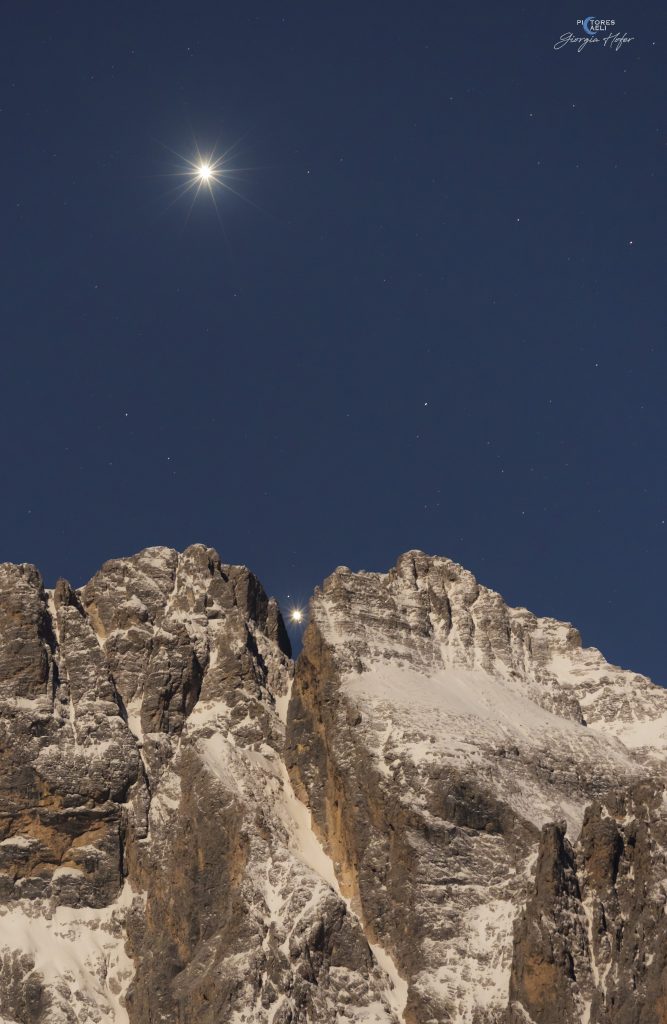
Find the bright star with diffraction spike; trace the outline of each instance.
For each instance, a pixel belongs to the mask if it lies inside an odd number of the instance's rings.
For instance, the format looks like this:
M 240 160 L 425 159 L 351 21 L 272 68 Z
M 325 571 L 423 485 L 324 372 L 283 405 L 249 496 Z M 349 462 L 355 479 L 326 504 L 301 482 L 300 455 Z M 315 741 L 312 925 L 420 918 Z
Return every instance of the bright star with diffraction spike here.
M 171 175 L 181 180 L 173 190 L 175 195 L 174 203 L 189 193 L 192 197 L 190 210 L 203 190 L 207 191 L 220 218 L 216 193 L 228 192 L 250 205 L 255 206 L 234 187 L 249 169 L 239 167 L 234 163 L 233 155 L 237 145 L 233 145 L 217 156 L 214 148 L 207 152 L 202 150 L 195 144 L 193 156 L 187 157 L 161 144 L 179 159 L 180 169 L 172 171 Z
M 214 186 L 220 186 L 224 185 L 223 177 L 224 173 L 222 157 L 216 159 L 212 155 L 209 157 L 201 157 L 198 153 L 196 161 L 187 161 L 189 169 L 186 173 L 191 180 L 191 185 L 195 186 L 198 194 L 202 187 L 207 187 L 212 194 Z

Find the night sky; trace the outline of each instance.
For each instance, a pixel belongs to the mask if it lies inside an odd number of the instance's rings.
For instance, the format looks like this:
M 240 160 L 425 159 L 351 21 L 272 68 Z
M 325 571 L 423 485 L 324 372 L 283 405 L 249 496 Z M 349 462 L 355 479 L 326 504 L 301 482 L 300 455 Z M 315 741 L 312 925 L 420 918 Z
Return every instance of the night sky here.
M 410 547 L 450 556 L 514 603 L 573 622 L 609 659 L 665 681 L 667 490 L 665 474 L 665 48 L 667 24 L 663 4 L 534 4 L 510 9 L 496 2 L 203 3 L 10 3 L 3 5 L 1 112 L 2 351 L 0 560 L 35 562 L 50 586 L 61 574 L 79 586 L 107 559 L 159 543 L 181 548 L 199 540 L 217 548 L 224 561 L 247 563 L 284 605 L 306 601 L 313 587 L 338 565 L 385 570 Z M 633 39 L 620 48 L 553 44 L 591 11 Z M 223 184 L 178 195 L 198 151 L 223 157 Z

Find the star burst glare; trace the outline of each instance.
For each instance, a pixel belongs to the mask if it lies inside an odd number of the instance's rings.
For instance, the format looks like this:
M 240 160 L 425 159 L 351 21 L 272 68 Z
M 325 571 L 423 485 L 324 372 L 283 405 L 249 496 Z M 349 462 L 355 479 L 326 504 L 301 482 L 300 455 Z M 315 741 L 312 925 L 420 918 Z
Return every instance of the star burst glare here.
M 224 178 L 225 170 L 223 157 L 216 158 L 212 157 L 200 157 L 195 161 L 188 161 L 188 171 L 186 172 L 191 180 L 188 184 L 187 188 L 195 187 L 197 193 L 205 186 L 213 194 L 214 186 L 226 186 Z
M 170 205 L 187 196 L 191 196 L 190 211 L 202 192 L 206 189 L 220 219 L 216 195 L 225 191 L 246 202 L 250 202 L 235 187 L 249 169 L 238 167 L 234 158 L 236 143 L 221 153 L 215 149 L 203 151 L 195 144 L 193 153 L 189 158 L 161 144 L 179 159 L 179 165 L 169 175 L 177 178 L 178 182 L 173 190 L 174 198 Z

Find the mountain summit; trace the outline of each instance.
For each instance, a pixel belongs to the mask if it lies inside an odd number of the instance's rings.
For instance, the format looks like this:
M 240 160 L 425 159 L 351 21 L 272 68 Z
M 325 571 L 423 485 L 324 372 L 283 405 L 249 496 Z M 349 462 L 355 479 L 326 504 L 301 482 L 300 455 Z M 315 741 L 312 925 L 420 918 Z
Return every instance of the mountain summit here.
M 311 598 L 303 650 L 294 665 L 280 611 L 248 568 L 223 564 L 214 550 L 196 544 L 182 553 L 160 547 L 109 562 L 80 590 L 61 580 L 51 592 L 32 565 L 0 565 L 0 1024 L 399 1024 L 658 1024 L 667 1020 L 667 808 L 663 786 L 667 749 L 667 693 L 642 676 L 611 666 L 567 624 L 511 607 L 449 559 L 408 551 L 387 574 L 335 570 Z

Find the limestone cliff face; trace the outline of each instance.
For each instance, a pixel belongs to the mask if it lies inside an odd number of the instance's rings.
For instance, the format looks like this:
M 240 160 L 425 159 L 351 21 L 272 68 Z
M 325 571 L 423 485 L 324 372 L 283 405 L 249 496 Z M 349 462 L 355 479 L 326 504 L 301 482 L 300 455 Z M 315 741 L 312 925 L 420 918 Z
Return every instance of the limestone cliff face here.
M 122 707 L 94 632 L 76 595 L 63 581 L 47 596 L 37 571 L 27 565 L 0 567 L 0 698 L 2 705 L 0 724 L 0 889 L 3 899 L 49 897 L 56 902 L 102 907 L 118 896 L 123 876 L 124 831 L 142 803 L 142 776 L 140 755 L 123 719 Z
M 667 806 L 662 785 L 644 783 L 592 805 L 587 811 L 581 834 L 572 846 L 557 825 L 546 826 L 541 839 L 533 892 L 517 922 L 510 988 L 510 1022 L 525 1022 L 527 1013 L 538 1024 L 548 1024 L 555 1020 L 584 1020 L 596 1024 L 663 1024 L 667 1019 L 667 918 L 664 911 L 667 888 Z
M 612 803 L 664 768 L 667 694 L 644 678 L 609 666 L 597 651 L 582 649 L 579 634 L 571 626 L 514 609 L 453 562 L 410 551 L 387 575 L 338 569 L 315 594 L 289 709 L 286 758 L 296 791 L 310 806 L 318 833 L 336 863 L 343 886 L 370 935 L 388 949 L 409 986 L 405 1020 L 421 1024 L 439 1021 L 594 1022 L 643 1020 L 639 976 L 629 948 L 653 957 L 640 938 L 628 939 L 629 918 L 617 906 L 618 850 L 631 848 L 612 828 Z M 635 900 L 644 935 L 664 911 L 665 893 L 658 881 L 662 854 L 644 855 L 658 873 L 650 882 L 652 910 L 629 865 L 623 874 L 626 897 Z M 655 994 L 663 968 L 661 959 L 643 970 Z M 643 835 L 647 810 L 622 826 Z M 619 1017 L 621 993 L 635 1015 Z M 581 836 L 575 852 L 563 833 Z
M 279 610 L 247 568 L 223 564 L 214 550 L 196 544 L 182 553 L 159 547 L 108 563 L 78 591 L 63 580 L 50 592 L 33 566 L 0 565 L 0 1024 L 335 1024 L 399 1024 L 659 1024 L 666 1021 L 667 804 L 663 783 L 667 744 L 667 693 L 644 678 L 608 665 L 571 626 L 512 608 L 452 561 L 409 551 L 388 574 L 336 571 L 314 595 L 296 672 Z
M 392 1022 L 391 983 L 373 955 L 359 923 L 341 897 L 326 858 L 309 832 L 307 811 L 295 799 L 283 767 L 284 715 L 292 673 L 289 645 L 279 611 L 247 568 L 223 565 L 215 552 L 198 544 L 181 553 L 158 547 L 109 563 L 79 592 L 61 580 L 53 593 L 45 591 L 39 573 L 31 566 L 2 566 L 0 574 L 0 1016 L 3 1022 L 51 1024 L 250 1021 L 260 1024 L 347 1019 Z

